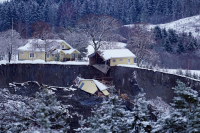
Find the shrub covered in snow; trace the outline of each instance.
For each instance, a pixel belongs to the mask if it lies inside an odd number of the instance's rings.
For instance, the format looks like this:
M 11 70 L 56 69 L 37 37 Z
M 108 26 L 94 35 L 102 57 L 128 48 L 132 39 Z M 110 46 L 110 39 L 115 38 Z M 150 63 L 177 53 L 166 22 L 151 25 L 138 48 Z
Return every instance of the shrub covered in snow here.
M 80 128 L 76 129 L 76 131 L 83 133 L 87 132 L 89 133 L 93 132 L 98 133 L 106 133 L 110 132 L 117 133 L 117 132 L 122 133 L 136 132 L 140 133 L 145 132 L 149 132 L 151 131 L 151 127 L 149 119 L 150 119 L 149 114 L 147 107 L 148 104 L 144 97 L 144 94 L 140 94 L 135 98 L 134 102 L 135 104 L 133 110 L 134 111 L 131 111 L 127 110 L 125 106 L 123 105 L 123 101 L 117 96 L 112 96 L 106 100 L 105 99 L 100 107 L 95 107 L 92 112 L 92 116 L 87 118 L 88 119 L 81 119 L 79 122 L 81 126 Z
M 191 71 L 190 70 L 186 70 L 185 72 L 185 76 L 190 77 L 192 77 Z
M 39 132 L 62 132 L 66 132 L 69 128 L 68 124 L 67 123 L 67 118 L 70 116 L 67 107 L 66 107 L 59 102 L 57 100 L 54 94 L 50 91 L 46 89 L 44 89 L 40 92 L 36 92 L 36 98 L 34 99 L 26 98 L 26 101 L 23 97 L 16 95 L 11 95 L 8 90 L 1 90 L 0 88 L 0 99 L 1 97 L 0 106 L 0 131 L 3 132 L 17 133 L 22 132 L 26 133 L 38 131 Z
M 181 68 L 179 69 L 177 69 L 176 74 L 179 75 L 183 75 L 183 72 Z

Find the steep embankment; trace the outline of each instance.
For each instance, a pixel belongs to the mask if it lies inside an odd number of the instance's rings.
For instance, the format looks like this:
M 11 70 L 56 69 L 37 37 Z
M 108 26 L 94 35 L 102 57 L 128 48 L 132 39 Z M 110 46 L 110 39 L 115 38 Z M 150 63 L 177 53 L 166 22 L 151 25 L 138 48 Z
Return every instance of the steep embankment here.
M 102 73 L 91 66 L 83 65 L 67 65 L 45 64 L 9 64 L 5 65 L 0 65 L 0 88 L 8 87 L 10 83 L 15 82 L 19 83 L 29 81 L 37 81 L 41 84 L 44 84 L 52 86 L 68 87 L 73 84 L 74 79 L 78 76 L 85 78 L 104 77 L 113 77 L 113 83 L 118 91 L 120 89 L 120 94 L 127 94 L 131 98 L 135 96 L 140 90 L 141 87 L 147 95 L 145 96 L 149 99 L 153 99 L 158 96 L 168 103 L 171 102 L 174 95 L 172 87 L 176 86 L 176 81 L 178 79 L 199 92 L 200 92 L 200 82 L 192 79 L 171 74 L 151 70 L 136 68 L 132 68 L 119 66 L 111 67 L 107 75 Z M 27 91 L 27 93 L 31 94 L 31 91 Z
M 138 92 L 140 91 L 139 88 L 141 89 L 142 88 L 146 94 L 146 98 L 149 99 L 154 99 L 158 96 L 162 98 L 165 102 L 169 103 L 172 102 L 172 98 L 174 97 L 174 93 L 172 89 L 171 88 L 177 85 L 175 81 L 179 80 L 183 82 L 188 86 L 189 86 L 193 89 L 197 90 L 200 95 L 200 83 L 198 80 L 194 80 L 189 78 L 176 75 L 157 71 L 145 69 L 136 68 L 128 67 L 117 66 L 112 68 L 113 69 L 111 73 L 112 76 L 113 74 L 114 79 L 114 83 L 117 89 L 121 89 L 120 90 L 121 93 L 125 93 L 129 95 L 133 96 Z
M 37 81 L 41 84 L 45 84 L 53 86 L 59 86 L 64 87 L 72 85 L 72 84 L 74 80 L 77 76 L 81 76 L 84 78 L 94 78 L 94 76 L 98 77 L 102 77 L 104 74 L 94 68 L 90 66 L 84 65 L 67 65 L 47 64 L 7 64 L 5 65 L 1 65 L 0 68 L 0 87 L 7 87 L 9 82 L 10 83 L 15 82 L 19 83 L 29 81 Z

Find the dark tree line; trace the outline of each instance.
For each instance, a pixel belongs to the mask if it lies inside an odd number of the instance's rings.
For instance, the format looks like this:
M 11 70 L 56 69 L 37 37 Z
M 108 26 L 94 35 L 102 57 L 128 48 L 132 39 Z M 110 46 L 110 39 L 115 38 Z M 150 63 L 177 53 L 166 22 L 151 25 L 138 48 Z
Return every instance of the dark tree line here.
M 183 33 L 185 32 L 178 34 L 175 30 L 171 29 L 167 30 L 166 29 L 162 29 L 158 26 L 154 28 L 154 39 L 157 45 L 156 44 L 156 48 L 155 46 L 156 51 L 161 52 L 165 51 L 166 52 L 174 54 L 184 54 L 191 53 L 199 49 L 199 43 L 198 43 L 196 38 L 193 37 L 191 32 L 187 33 Z
M 153 29 L 154 35 L 154 43 L 153 48 L 159 56 L 159 61 L 156 63 L 161 67 L 173 68 L 192 69 L 199 69 L 198 62 L 199 64 L 199 57 L 200 59 L 199 52 L 200 44 L 198 40 L 194 37 L 193 37 L 192 33 L 184 33 L 186 32 L 179 33 L 172 29 L 167 29 L 169 30 L 159 28 L 158 26 Z
M 158 23 L 162 23 L 171 21 L 190 16 L 197 15 L 199 12 L 200 0 L 108 0 L 48 0 L 12 0 L 9 2 L 5 2 L 0 5 L 0 32 L 11 28 L 12 18 L 14 19 L 15 28 L 19 25 L 26 28 L 24 29 L 29 36 L 31 33 L 31 25 L 38 21 L 43 21 L 57 27 L 64 27 L 73 26 L 76 22 L 78 20 L 85 15 L 89 14 L 100 15 L 108 15 L 115 18 L 119 20 L 125 24 L 137 23 L 141 22 Z

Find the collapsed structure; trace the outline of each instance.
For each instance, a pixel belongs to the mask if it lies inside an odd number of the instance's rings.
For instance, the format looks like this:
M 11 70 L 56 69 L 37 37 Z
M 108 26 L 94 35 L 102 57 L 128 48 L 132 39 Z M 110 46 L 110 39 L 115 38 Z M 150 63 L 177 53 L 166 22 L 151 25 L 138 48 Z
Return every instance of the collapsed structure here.
M 97 51 L 93 53 L 88 56 L 89 60 L 89 65 L 91 65 L 95 67 L 97 69 L 101 71 L 106 74 L 111 66 L 115 66 L 119 64 L 123 64 L 132 65 L 134 64 L 134 61 L 136 56 L 128 49 L 110 49 L 112 50 L 107 50 Z
M 78 88 L 82 90 L 91 94 L 94 94 L 98 92 L 101 92 L 106 96 L 110 95 L 108 94 L 110 93 L 106 90 L 110 87 L 108 87 L 102 83 L 97 80 L 93 79 L 80 79 L 80 82 Z

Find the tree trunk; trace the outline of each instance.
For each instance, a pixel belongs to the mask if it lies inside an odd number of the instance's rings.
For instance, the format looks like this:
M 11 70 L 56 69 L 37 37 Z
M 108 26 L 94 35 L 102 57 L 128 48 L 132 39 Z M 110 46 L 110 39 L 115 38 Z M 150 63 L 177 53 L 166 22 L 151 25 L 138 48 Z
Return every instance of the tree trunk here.
M 9 50 L 8 56 L 9 60 L 9 64 L 10 63 L 12 54 Z

